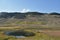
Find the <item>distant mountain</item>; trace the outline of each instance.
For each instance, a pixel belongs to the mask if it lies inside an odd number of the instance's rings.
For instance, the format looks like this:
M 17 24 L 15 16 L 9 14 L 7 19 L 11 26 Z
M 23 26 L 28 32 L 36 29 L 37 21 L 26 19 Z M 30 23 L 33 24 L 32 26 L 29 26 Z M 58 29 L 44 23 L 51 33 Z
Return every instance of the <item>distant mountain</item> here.
M 51 13 L 49 14 L 51 15 L 60 15 L 60 13 L 53 12 Z
M 0 14 L 0 18 L 13 18 L 11 17 L 16 18 L 22 19 L 26 18 L 27 15 L 33 15 L 31 16 L 36 15 L 44 15 L 44 13 L 35 12 L 31 12 L 23 13 L 16 12 L 12 13 L 5 12 L 1 12 Z
M 0 18 L 10 18 L 14 17 L 12 18 L 23 19 L 27 17 L 25 16 L 31 15 L 29 16 L 39 15 L 37 16 L 42 15 L 48 15 L 48 14 L 49 13 L 45 13 L 33 12 L 26 12 L 26 13 L 14 12 L 9 13 L 7 12 L 1 12 L 0 14 Z M 60 13 L 53 12 L 49 14 L 50 15 L 60 15 Z

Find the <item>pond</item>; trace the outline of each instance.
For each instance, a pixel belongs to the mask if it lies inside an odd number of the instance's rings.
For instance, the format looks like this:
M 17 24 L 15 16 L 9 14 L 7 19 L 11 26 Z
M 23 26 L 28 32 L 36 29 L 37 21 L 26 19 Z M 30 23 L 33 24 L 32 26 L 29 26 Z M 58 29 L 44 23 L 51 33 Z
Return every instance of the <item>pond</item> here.
M 35 34 L 35 33 L 22 30 L 17 30 L 19 31 L 8 31 L 4 32 L 6 35 L 11 36 L 15 36 L 17 38 L 25 38 L 31 36 L 31 37 L 36 35 Z

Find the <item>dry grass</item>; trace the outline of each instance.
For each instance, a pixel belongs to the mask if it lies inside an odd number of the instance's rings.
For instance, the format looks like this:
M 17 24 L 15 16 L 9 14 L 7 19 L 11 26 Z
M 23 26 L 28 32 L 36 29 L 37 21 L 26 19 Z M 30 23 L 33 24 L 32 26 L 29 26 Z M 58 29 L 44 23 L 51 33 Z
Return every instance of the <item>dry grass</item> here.
M 31 29 L 25 29 L 26 31 L 30 31 L 35 32 L 36 35 L 32 37 L 20 38 L 18 38 L 18 39 L 12 36 L 9 36 L 5 35 L 3 31 L 6 30 L 7 30 L 8 27 L 9 30 L 12 30 L 12 29 L 15 30 L 17 29 L 15 28 L 10 27 L 12 28 L 10 29 L 9 28 L 8 26 L 6 29 L 5 27 L 5 29 L 3 28 L 4 29 L 0 29 L 0 30 L 4 30 L 0 32 L 0 40 L 6 40 L 4 39 L 15 40 L 60 40 L 60 35 L 59 37 L 55 36 L 48 36 L 51 34 L 48 34 L 52 31 L 44 30 L 46 31 L 43 30 L 39 32 L 40 31 L 35 29 L 29 30 Z M 19 31 L 18 27 L 17 28 Z

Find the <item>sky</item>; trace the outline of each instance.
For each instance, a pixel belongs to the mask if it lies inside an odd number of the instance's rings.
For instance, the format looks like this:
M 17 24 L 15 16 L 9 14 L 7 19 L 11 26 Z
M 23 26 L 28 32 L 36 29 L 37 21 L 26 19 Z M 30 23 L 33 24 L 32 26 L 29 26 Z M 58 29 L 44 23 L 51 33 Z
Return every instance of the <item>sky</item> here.
M 59 12 L 60 14 L 60 0 L 0 0 L 0 12 L 25 12 L 32 11 L 43 12 L 47 13 L 45 12 Z

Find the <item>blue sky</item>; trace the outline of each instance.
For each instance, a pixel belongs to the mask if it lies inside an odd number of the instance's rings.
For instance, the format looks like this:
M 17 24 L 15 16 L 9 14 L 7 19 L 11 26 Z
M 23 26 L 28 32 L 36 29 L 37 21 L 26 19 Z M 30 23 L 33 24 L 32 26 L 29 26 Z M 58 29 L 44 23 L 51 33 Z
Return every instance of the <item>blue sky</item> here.
M 0 12 L 15 12 L 13 11 L 17 12 L 15 11 L 21 12 L 22 11 L 23 12 L 28 11 L 32 11 L 45 12 L 60 12 L 60 0 L 0 0 Z

